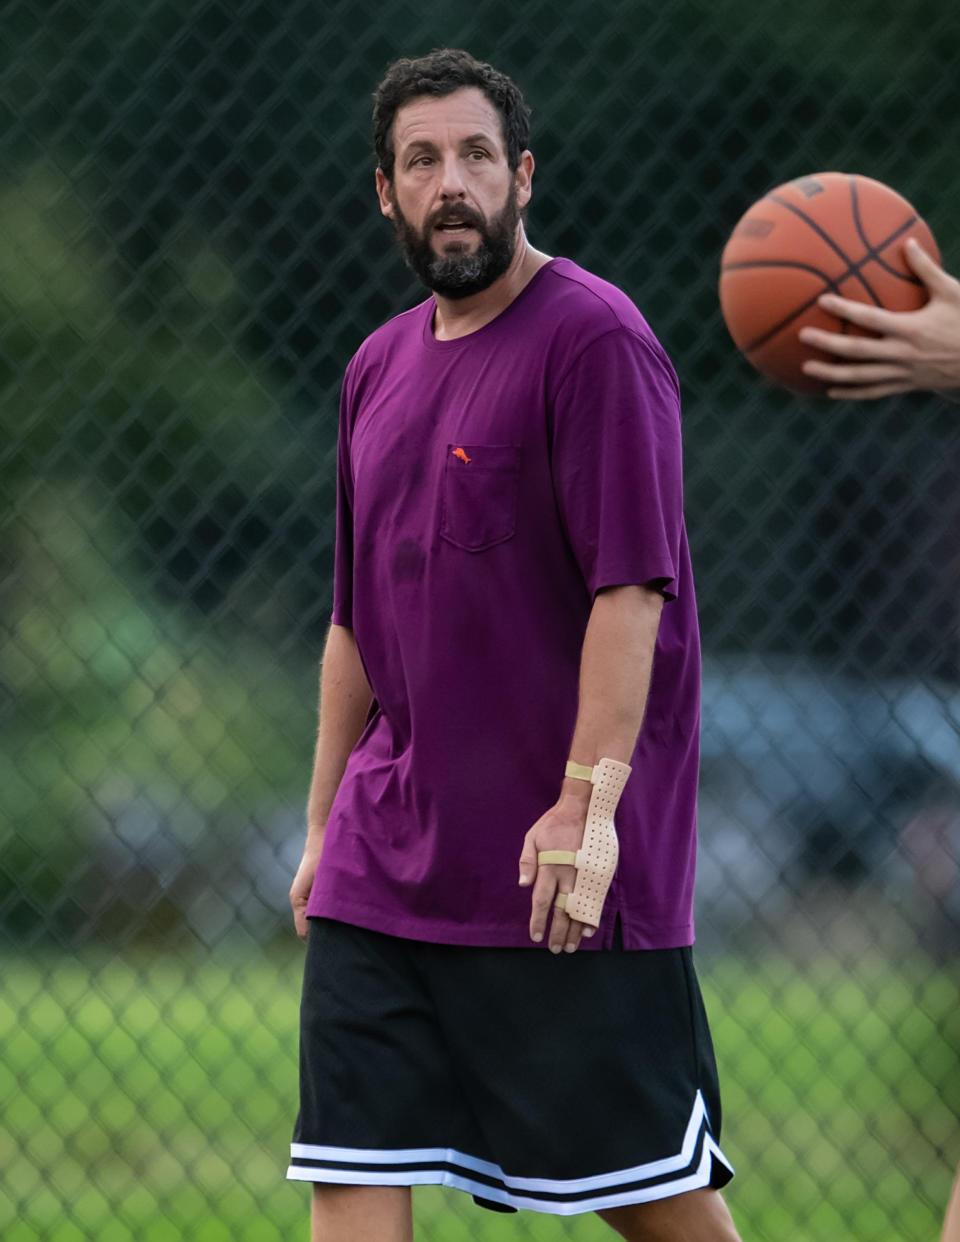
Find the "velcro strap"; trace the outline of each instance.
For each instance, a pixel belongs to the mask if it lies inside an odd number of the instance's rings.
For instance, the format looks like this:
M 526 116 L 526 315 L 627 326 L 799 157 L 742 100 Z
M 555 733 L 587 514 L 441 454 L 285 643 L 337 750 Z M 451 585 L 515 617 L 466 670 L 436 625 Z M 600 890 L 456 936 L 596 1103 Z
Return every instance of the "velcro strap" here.
M 579 764 L 571 760 L 568 760 L 565 767 L 565 776 L 571 778 L 592 782 L 594 774 L 594 768 L 586 765 Z
M 566 911 L 570 918 L 594 927 L 599 927 L 604 902 L 616 869 L 619 849 L 614 822 L 614 813 L 631 770 L 630 766 L 608 758 L 602 758 L 593 770 L 593 786 L 582 845 L 576 856 L 577 875 L 574 889 L 567 899 Z
M 539 852 L 537 858 L 538 865 L 549 864 L 572 865 L 577 865 L 577 853 L 573 851 L 561 850 L 545 850 Z

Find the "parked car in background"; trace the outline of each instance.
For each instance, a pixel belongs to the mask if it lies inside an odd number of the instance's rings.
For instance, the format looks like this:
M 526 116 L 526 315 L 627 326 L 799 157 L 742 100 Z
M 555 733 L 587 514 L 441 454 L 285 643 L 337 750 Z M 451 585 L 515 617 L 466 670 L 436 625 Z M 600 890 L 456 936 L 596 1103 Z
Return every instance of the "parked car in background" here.
M 960 691 L 948 684 L 902 680 L 867 681 L 840 675 L 810 661 L 731 656 L 704 660 L 697 919 L 708 943 L 722 943 L 725 934 L 757 934 L 820 894 L 872 889 L 898 902 L 925 897 L 960 925 Z M 287 891 L 302 850 L 304 807 L 281 801 L 253 808 L 233 803 L 211 812 L 192 807 L 184 790 L 140 786 L 119 776 L 93 798 L 93 847 L 83 852 L 82 865 L 63 880 L 55 907 L 68 913 L 73 931 L 94 936 L 105 930 L 132 936 L 183 936 L 209 946 L 238 933 L 260 941 L 290 932 Z
M 838 675 L 812 662 L 754 657 L 711 658 L 705 661 L 703 686 L 698 907 L 714 925 L 749 920 L 755 908 L 773 915 L 823 885 L 851 889 L 864 883 L 899 893 L 916 885 L 946 901 L 956 900 L 960 851 L 960 693 L 953 685 L 907 680 L 870 681 Z

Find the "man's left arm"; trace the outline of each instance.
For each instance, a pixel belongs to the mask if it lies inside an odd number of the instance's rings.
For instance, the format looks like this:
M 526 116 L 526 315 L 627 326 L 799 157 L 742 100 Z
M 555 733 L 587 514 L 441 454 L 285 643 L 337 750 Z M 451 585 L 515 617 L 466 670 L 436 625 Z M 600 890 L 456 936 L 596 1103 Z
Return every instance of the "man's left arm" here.
M 579 764 L 592 767 L 603 757 L 629 764 L 643 720 L 664 596 L 651 587 L 628 585 L 598 591 L 589 618 L 581 654 L 578 713 L 568 758 Z M 575 951 L 583 934 L 592 935 L 592 930 L 554 906 L 556 895 L 573 891 L 576 875 L 574 866 L 537 863 L 538 853 L 545 850 L 576 851 L 581 845 L 593 786 L 588 781 L 558 776 L 562 781 L 559 799 L 527 832 L 520 860 L 520 885 L 532 886 L 531 938 L 539 943 L 544 938 L 552 909 L 548 947 L 555 953 Z

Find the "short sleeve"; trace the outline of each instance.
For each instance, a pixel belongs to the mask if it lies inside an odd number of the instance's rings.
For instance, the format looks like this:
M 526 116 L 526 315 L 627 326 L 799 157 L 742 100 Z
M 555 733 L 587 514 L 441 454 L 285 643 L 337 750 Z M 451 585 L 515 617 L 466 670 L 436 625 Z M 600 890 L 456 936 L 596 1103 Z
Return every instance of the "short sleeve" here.
M 620 326 L 594 340 L 582 350 L 559 381 L 552 402 L 552 469 L 556 498 L 572 550 L 592 596 L 605 587 L 620 585 L 655 585 L 670 600 L 677 595 L 682 536 L 682 458 L 679 391 L 675 372 L 659 344 Z
M 354 419 L 352 371 L 348 368 L 341 391 L 337 454 L 336 519 L 332 623 L 353 629 L 353 577 L 354 561 L 353 480 L 351 464 L 350 444 Z

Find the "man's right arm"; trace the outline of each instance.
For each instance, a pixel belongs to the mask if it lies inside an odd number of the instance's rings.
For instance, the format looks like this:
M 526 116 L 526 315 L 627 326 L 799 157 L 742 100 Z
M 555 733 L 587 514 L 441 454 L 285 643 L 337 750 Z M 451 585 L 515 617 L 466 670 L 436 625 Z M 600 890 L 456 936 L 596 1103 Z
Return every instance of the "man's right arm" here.
M 363 731 L 373 697 L 352 631 L 346 627 L 334 624 L 330 626 L 322 660 L 320 682 L 319 725 L 307 810 L 307 833 L 304 853 L 289 894 L 297 934 L 304 940 L 307 934 L 306 908 L 321 853 L 327 818 L 349 757 Z

